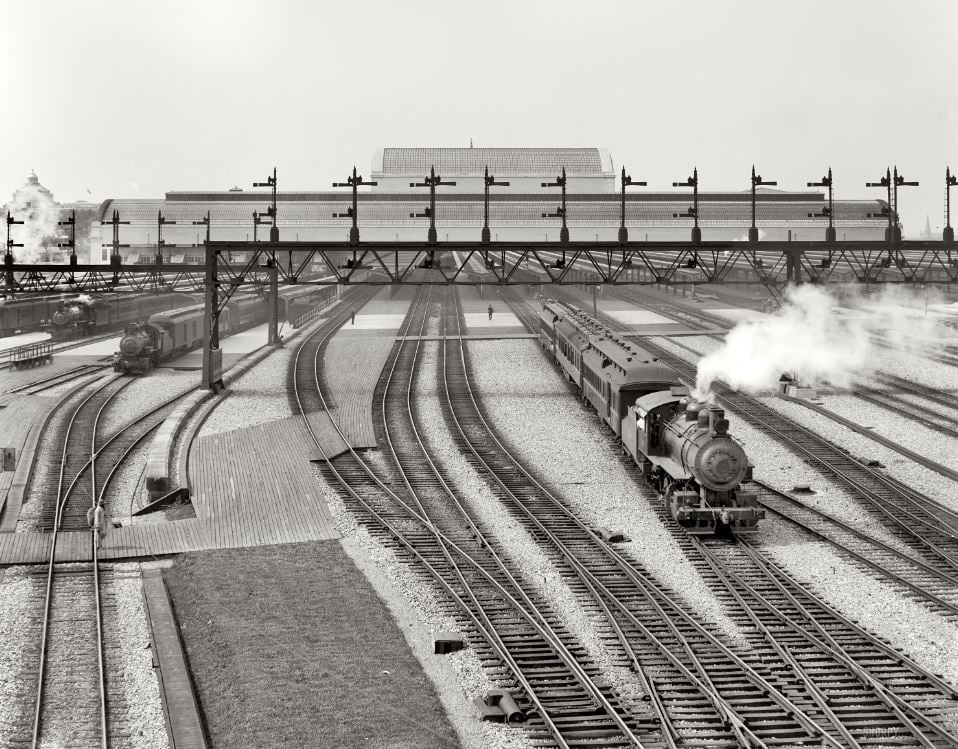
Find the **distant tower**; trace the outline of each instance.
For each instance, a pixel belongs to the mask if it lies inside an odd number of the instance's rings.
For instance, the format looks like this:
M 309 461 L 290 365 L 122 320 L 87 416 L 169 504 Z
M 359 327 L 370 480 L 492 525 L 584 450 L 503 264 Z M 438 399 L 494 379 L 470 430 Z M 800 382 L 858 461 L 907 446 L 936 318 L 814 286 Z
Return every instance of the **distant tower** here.
M 929 216 L 926 213 L 926 224 L 921 236 L 922 239 L 932 239 L 932 233 Z

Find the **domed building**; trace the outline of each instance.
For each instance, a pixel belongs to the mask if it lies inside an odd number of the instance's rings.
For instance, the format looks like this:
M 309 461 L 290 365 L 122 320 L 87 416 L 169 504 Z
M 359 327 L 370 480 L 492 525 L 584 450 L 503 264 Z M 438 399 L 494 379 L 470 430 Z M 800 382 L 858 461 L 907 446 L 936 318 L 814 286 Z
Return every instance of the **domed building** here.
M 70 252 L 71 228 L 68 221 L 75 215 L 76 224 L 75 231 L 76 251 L 79 263 L 89 262 L 90 229 L 98 207 L 94 204 L 82 201 L 63 204 L 57 202 L 52 192 L 40 183 L 36 172 L 31 172 L 26 183 L 15 191 L 7 204 L 1 208 L 5 217 L 8 213 L 15 222 L 10 227 L 10 237 L 16 245 L 11 249 L 17 263 L 54 263 L 67 262 Z

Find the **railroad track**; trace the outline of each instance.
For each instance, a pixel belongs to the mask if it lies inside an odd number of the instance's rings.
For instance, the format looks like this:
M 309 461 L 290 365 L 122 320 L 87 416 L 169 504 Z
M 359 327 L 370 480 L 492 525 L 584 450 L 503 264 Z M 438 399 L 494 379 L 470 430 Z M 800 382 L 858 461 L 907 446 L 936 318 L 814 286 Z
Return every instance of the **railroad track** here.
M 496 435 L 485 416 L 481 397 L 472 385 L 467 356 L 461 341 L 452 336 L 445 345 L 456 347 L 444 356 L 447 422 L 461 450 L 489 480 L 492 491 L 526 529 L 547 548 L 547 552 L 586 607 L 607 624 L 610 639 L 620 647 L 622 662 L 631 667 L 657 719 L 664 744 L 672 746 L 698 742 L 711 746 L 763 745 L 777 741 L 813 741 L 831 745 L 835 728 L 816 723 L 809 695 L 797 694 L 768 663 L 729 647 L 710 625 L 703 625 L 680 601 L 681 597 L 668 590 L 631 558 L 603 540 L 527 470 Z M 520 306 L 513 309 L 522 320 L 530 317 Z
M 76 457 L 69 454 L 70 448 L 79 449 L 81 456 L 88 453 L 82 447 L 71 442 L 71 434 L 81 434 L 80 426 L 94 414 L 93 428 L 102 409 L 123 387 L 114 376 L 81 399 L 69 422 L 63 444 L 55 501 L 51 503 L 50 542 L 41 628 L 38 639 L 40 647 L 36 677 L 35 702 L 31 738 L 31 745 L 65 745 L 108 746 L 109 737 L 100 571 L 95 540 L 91 534 L 91 562 L 74 565 L 55 564 L 57 542 L 69 516 L 71 526 L 77 526 L 75 515 L 81 512 L 86 526 L 85 511 L 92 505 L 95 491 L 76 491 Z M 68 506 L 76 507 L 81 501 L 85 503 L 68 516 L 65 511 Z M 89 486 L 95 486 L 95 465 Z M 91 441 L 88 448 L 95 451 L 95 444 Z
M 436 583 L 459 620 L 476 633 L 474 645 L 483 653 L 483 658 L 508 669 L 496 679 L 516 690 L 517 703 L 525 709 L 533 738 L 562 747 L 588 740 L 602 746 L 637 746 L 639 727 L 619 713 L 621 708 L 609 700 L 608 688 L 594 682 L 582 651 L 568 632 L 560 630 L 544 605 L 525 592 L 475 527 L 464 527 L 464 517 L 449 509 L 449 493 L 443 488 L 446 499 L 436 490 L 445 482 L 418 451 L 411 455 L 409 441 L 404 438 L 393 455 L 396 462 L 373 469 L 352 452 L 327 462 L 324 472 L 333 485 L 339 484 L 368 527 Z M 409 438 L 410 418 L 400 416 L 412 370 L 399 360 L 409 357 L 415 362 L 420 340 L 396 344 L 378 390 L 383 403 L 383 438 L 387 443 L 399 433 Z M 298 352 L 296 369 L 300 392 L 312 391 L 303 406 L 323 399 L 314 364 L 301 362 L 303 355 L 312 356 L 308 346 Z M 404 331 L 425 326 L 428 305 L 422 295 L 404 322 Z
M 836 717 L 843 728 L 842 739 L 853 747 L 872 742 L 900 746 L 953 747 L 958 745 L 958 736 L 948 730 L 958 716 L 955 704 L 958 691 L 823 602 L 751 544 L 742 540 L 735 544 L 695 539 L 691 541 L 723 586 L 724 596 L 746 616 L 765 644 L 790 665 L 794 676 L 820 695 L 819 706 Z
M 101 373 L 108 365 L 82 365 L 50 377 L 44 378 L 6 391 L 6 393 L 15 394 L 34 395 L 89 375 Z
M 688 536 L 670 520 L 659 505 L 659 516 L 733 613 L 733 619 L 753 641 L 751 649 L 770 668 L 790 676 L 794 683 L 788 693 L 794 696 L 795 683 L 803 685 L 810 714 L 843 745 L 855 746 L 887 739 L 889 743 L 920 746 L 949 746 L 956 740 L 943 726 L 955 720 L 957 692 L 939 677 L 924 670 L 879 639 L 861 629 L 808 592 L 776 566 L 752 552 L 753 563 L 788 589 L 789 601 L 796 601 L 791 610 L 766 587 L 760 589 L 754 579 L 751 597 L 743 597 L 744 574 L 733 568 L 737 546 L 702 544 Z M 536 504 L 527 510 L 536 524 L 546 522 L 551 508 Z M 954 601 L 958 589 L 938 580 L 938 587 Z M 791 637 L 779 642 L 778 635 L 783 627 Z M 799 613 L 826 633 L 805 624 Z M 631 463 L 629 467 L 637 481 L 641 480 Z M 634 594 L 625 593 L 627 600 L 635 600 Z M 705 657 L 706 663 L 715 664 L 713 658 Z M 569 523 L 556 525 L 565 531 Z
M 97 500 L 103 500 L 110 484 L 123 462 L 163 421 L 179 400 L 194 388 L 183 390 L 145 412 L 140 413 L 109 435 L 103 435 L 99 425 L 103 415 L 123 389 L 135 381 L 129 377 L 112 376 L 99 386 L 76 393 L 65 401 L 66 426 L 45 438 L 46 444 L 41 444 L 41 454 L 56 451 L 60 454 L 61 473 L 57 475 L 50 471 L 51 461 L 38 461 L 31 472 L 27 494 L 30 498 L 24 508 L 35 502 L 39 504 L 23 514 L 18 526 L 20 530 L 50 531 L 58 521 L 62 530 L 87 530 L 86 510 Z M 69 499 L 60 507 L 59 483 L 66 480 Z M 94 456 L 97 470 L 93 471 Z
M 867 572 L 891 582 L 901 589 L 904 595 L 949 618 L 958 617 L 958 575 L 949 574 L 896 547 L 860 530 L 852 525 L 808 505 L 761 482 L 753 482 L 749 487 L 757 490 L 759 503 L 766 509 L 817 538 L 824 540 L 838 549 Z
M 712 390 L 724 405 L 747 420 L 761 431 L 799 453 L 809 463 L 844 486 L 863 501 L 865 507 L 888 524 L 889 531 L 916 549 L 921 555 L 922 560 L 950 576 L 958 572 L 958 514 L 920 492 L 874 470 L 860 462 L 844 450 L 808 429 L 794 422 L 757 399 L 714 382 Z M 673 369 L 684 382 L 695 384 L 697 367 L 663 347 L 645 339 L 640 344 Z M 627 332 L 627 328 L 608 316 L 600 314 L 606 324 L 615 330 Z

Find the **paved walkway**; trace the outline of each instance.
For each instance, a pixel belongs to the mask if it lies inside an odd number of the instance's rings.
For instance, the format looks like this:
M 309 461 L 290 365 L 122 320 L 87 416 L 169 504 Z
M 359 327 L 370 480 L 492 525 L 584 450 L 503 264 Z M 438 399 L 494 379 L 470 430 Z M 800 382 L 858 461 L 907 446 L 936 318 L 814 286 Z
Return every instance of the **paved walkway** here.
M 335 400 L 335 410 L 330 414 L 356 446 L 372 447 L 377 445 L 372 420 L 372 397 L 381 372 L 395 341 L 409 304 L 417 291 L 412 287 L 402 287 L 391 300 L 387 287 L 357 313 L 354 325 L 348 322 L 328 344 L 325 357 L 326 380 Z

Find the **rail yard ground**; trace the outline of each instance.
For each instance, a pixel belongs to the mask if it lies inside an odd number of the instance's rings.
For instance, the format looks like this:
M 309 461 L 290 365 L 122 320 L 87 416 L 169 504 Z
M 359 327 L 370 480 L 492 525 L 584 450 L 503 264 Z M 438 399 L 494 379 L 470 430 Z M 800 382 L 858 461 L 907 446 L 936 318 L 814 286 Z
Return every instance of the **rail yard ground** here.
M 730 747 L 741 739 L 717 717 L 715 695 L 731 716 L 748 715 L 721 684 L 765 685 L 767 721 L 747 721 L 746 735 L 794 737 L 793 744 L 917 745 L 916 731 L 934 746 L 947 746 L 958 729 L 951 697 L 958 696 L 956 554 L 947 541 L 958 526 L 958 483 L 869 436 L 874 434 L 940 464 L 953 466 L 958 442 L 948 431 L 958 412 L 915 392 L 901 392 L 925 421 L 898 416 L 858 397 L 854 387 L 821 389 L 816 405 L 860 427 L 853 429 L 799 403 L 765 394 L 759 401 L 798 427 L 807 427 L 848 455 L 881 462 L 874 475 L 895 479 L 931 498 L 925 510 L 939 521 L 933 554 L 919 528 L 901 528 L 860 491 L 754 423 L 749 413 L 726 407 L 732 430 L 755 464 L 755 478 L 822 514 L 819 536 L 771 509 L 746 545 L 809 595 L 808 600 L 766 595 L 768 610 L 744 597 L 745 583 L 728 582 L 740 549 L 700 549 L 670 520 L 610 431 L 545 354 L 528 322 L 538 305 L 533 289 L 501 294 L 402 290 L 346 299 L 232 381 L 229 394 L 208 401 L 183 420 L 180 441 L 169 446 L 172 474 L 186 469 L 184 458 L 279 434 L 275 443 L 253 443 L 251 458 L 268 467 L 272 451 L 308 422 L 317 441 L 295 477 L 316 487 L 296 508 L 330 518 L 328 540 L 280 543 L 301 530 L 283 516 L 283 480 L 246 473 L 250 485 L 230 488 L 236 498 L 261 492 L 261 502 L 203 503 L 208 468 L 189 467 L 195 505 L 134 518 L 129 510 L 145 504 L 145 442 L 97 459 L 118 466 L 105 495 L 112 519 L 140 529 L 144 552 L 130 553 L 124 596 L 136 576 L 136 559 L 150 557 L 146 527 L 154 528 L 167 582 L 209 743 L 214 746 L 479 747 L 518 749 L 566 730 L 579 739 L 591 732 L 611 746 L 699 739 Z M 594 308 L 606 325 L 624 325 L 691 366 L 720 345 L 714 316 L 698 335 L 692 321 L 697 311 L 734 320 L 764 316 L 742 301 L 758 293 L 727 295 L 713 287 L 697 296 L 645 290 L 645 307 L 611 294 L 599 294 Z M 562 537 L 543 512 L 536 527 L 508 491 L 531 490 L 518 465 L 587 529 L 619 531 L 632 540 L 607 546 L 649 582 L 645 608 L 618 611 L 614 594 L 594 597 L 601 566 L 585 557 L 569 562 Z M 0 646 L 9 679 L 0 681 L 9 709 L 0 713 L 0 745 L 23 735 L 33 681 L 34 633 L 12 625 L 35 615 L 40 579 L 21 564 L 0 578 Z M 156 678 L 132 646 L 148 627 L 142 607 L 123 602 L 139 625 L 116 629 L 112 666 L 133 672 L 125 698 L 107 691 L 111 720 L 128 710 L 113 746 L 156 747 L 163 730 L 158 710 L 135 717 L 137 696 L 156 707 Z M 45 496 L 54 489 L 70 413 L 58 408 L 36 441 L 37 468 L 19 514 L 20 545 L 0 542 L 0 565 L 22 561 L 28 539 L 44 545 Z M 569 696 L 567 720 L 549 725 L 555 703 L 533 694 L 543 686 L 514 637 L 532 624 L 550 654 L 571 653 L 580 665 L 563 685 L 593 691 L 590 717 Z M 118 435 L 197 375 L 172 366 L 122 388 L 103 410 L 94 439 Z M 955 367 L 914 350 L 887 355 L 879 370 L 954 397 L 958 390 Z M 491 442 L 476 449 L 453 428 L 465 398 L 451 364 L 463 360 L 485 426 L 517 464 L 499 475 L 478 458 L 505 461 Z M 50 411 L 20 404 L 63 398 L 84 380 L 72 380 L 31 396 L 0 394 L 0 420 L 28 451 L 31 429 L 23 422 Z M 781 620 L 812 610 L 836 649 L 809 656 Z M 510 725 L 482 721 L 474 700 L 508 689 L 529 721 Z M 504 564 L 495 590 L 477 569 L 441 579 L 428 569 L 494 555 Z M 400 473 L 415 433 L 449 490 L 450 501 L 433 505 L 444 490 L 424 464 Z M 793 685 L 783 674 L 797 674 L 802 691 L 808 722 L 794 721 L 780 703 Z M 526 600 L 491 637 L 482 617 L 503 615 L 507 586 Z M 306 383 L 298 356 L 309 344 L 317 358 L 312 395 L 294 393 Z M 200 541 L 194 530 L 212 507 L 234 518 Z M 901 677 L 914 686 L 891 707 L 886 692 L 861 687 L 871 679 L 892 686 Z M 431 651 L 438 632 L 460 633 L 466 649 L 441 656 Z M 882 639 L 906 657 L 903 674 L 882 669 Z M 89 548 L 88 534 L 66 532 L 59 558 Z M 363 447 L 350 459 L 333 431 L 336 423 Z M 415 513 L 428 513 L 443 542 L 434 549 Z M 666 645 L 679 632 L 691 650 L 674 663 Z M 59 356 L 58 374 L 87 361 L 75 349 Z M 29 383 L 28 373 L 2 373 L 1 392 Z M 591 315 L 592 292 L 581 288 L 565 296 Z M 469 608 L 467 580 L 487 607 Z M 418 495 L 423 503 L 418 511 L 399 504 Z M 829 702 L 817 702 L 818 690 L 835 690 Z M 237 357 L 257 343 L 237 341 Z M 91 372 L 90 389 L 109 379 Z M 171 539 L 186 553 L 168 555 Z M 465 340 L 457 354 L 458 323 Z

